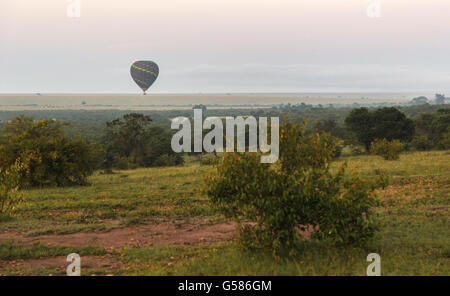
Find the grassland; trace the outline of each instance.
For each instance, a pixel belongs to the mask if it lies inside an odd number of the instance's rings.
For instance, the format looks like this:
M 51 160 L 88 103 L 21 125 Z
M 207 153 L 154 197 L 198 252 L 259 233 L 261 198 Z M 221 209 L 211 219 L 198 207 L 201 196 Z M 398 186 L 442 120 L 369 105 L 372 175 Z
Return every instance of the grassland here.
M 367 266 L 366 257 L 368 253 L 375 252 L 381 255 L 382 275 L 450 275 L 450 236 L 449 219 L 450 197 L 450 151 L 404 153 L 399 161 L 387 161 L 375 156 L 356 156 L 339 159 L 334 165 L 338 166 L 346 161 L 351 170 L 358 170 L 364 178 L 371 178 L 383 171 L 390 176 L 390 186 L 377 192 L 381 202 L 375 211 L 382 225 L 377 241 L 364 248 L 341 248 L 314 241 L 304 241 L 291 256 L 276 259 L 271 253 L 241 251 L 233 241 L 233 227 L 209 203 L 203 185 L 204 176 L 213 172 L 213 167 L 190 161 L 183 167 L 138 169 L 105 174 L 99 171 L 90 178 L 91 186 L 23 190 L 24 200 L 17 208 L 14 217 L 0 217 L 0 274 L 7 275 L 29 274 L 38 275 L 65 275 L 65 256 L 74 251 L 82 256 L 82 274 L 143 275 L 365 275 Z

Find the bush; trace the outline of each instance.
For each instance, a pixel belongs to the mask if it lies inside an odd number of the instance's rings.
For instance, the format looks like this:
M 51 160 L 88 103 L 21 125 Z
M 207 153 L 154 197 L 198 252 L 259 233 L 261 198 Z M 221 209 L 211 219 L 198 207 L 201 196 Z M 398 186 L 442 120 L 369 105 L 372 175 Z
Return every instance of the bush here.
M 128 157 L 124 156 L 115 155 L 113 158 L 113 167 L 120 170 L 128 170 L 129 168 L 129 162 Z
M 347 176 L 343 165 L 335 175 L 331 173 L 329 167 L 336 145 L 320 134 L 306 135 L 302 126 L 290 125 L 285 121 L 280 131 L 280 158 L 276 164 L 262 164 L 257 153 L 225 153 L 223 159 L 216 167 L 216 173 L 207 177 L 207 193 L 211 200 L 226 216 L 234 219 L 238 222 L 239 240 L 246 248 L 262 247 L 273 248 L 274 250 L 291 249 L 302 237 L 302 231 L 312 227 L 316 230 L 314 237 L 328 240 L 336 244 L 363 244 L 374 236 L 377 226 L 373 219 L 371 208 L 376 201 L 373 191 L 376 185 L 362 180 L 357 176 Z
M 178 165 L 183 164 L 184 161 L 181 155 L 177 154 L 162 154 L 155 160 L 153 165 L 156 166 L 174 166 Z
M 68 124 L 55 120 L 46 119 L 36 121 L 29 117 L 19 116 L 8 123 L 3 130 L 3 134 L 0 140 L 0 167 L 7 169 L 19 160 L 26 169 L 21 172 L 20 182 L 22 186 L 52 186 L 83 185 L 87 183 L 87 178 L 99 166 L 103 156 L 103 150 L 96 145 L 90 144 L 82 139 L 71 139 L 65 135 L 63 127 Z
M 422 135 L 420 136 L 418 135 L 414 137 L 411 143 L 412 148 L 419 151 L 427 151 L 432 149 L 433 147 L 433 143 L 426 135 Z
M 351 155 L 356 156 L 365 155 L 366 153 L 363 146 L 359 145 L 355 145 L 353 143 L 350 147 Z
M 400 153 L 403 149 L 403 145 L 399 140 L 395 140 L 389 141 L 386 139 L 377 139 L 372 143 L 371 148 L 371 153 L 375 155 L 381 156 L 386 160 L 398 160 L 399 158 Z
M 0 215 L 11 215 L 15 205 L 21 201 L 21 196 L 18 192 L 20 181 L 20 177 L 21 173 L 24 169 L 23 165 L 18 161 L 14 165 L 7 169 L 0 168 Z
M 344 147 L 345 145 L 347 152 L 348 150 L 347 155 L 356 156 L 364 155 L 367 154 L 365 147 L 360 144 L 357 140 L 352 139 L 350 140 L 345 140 L 344 143 Z

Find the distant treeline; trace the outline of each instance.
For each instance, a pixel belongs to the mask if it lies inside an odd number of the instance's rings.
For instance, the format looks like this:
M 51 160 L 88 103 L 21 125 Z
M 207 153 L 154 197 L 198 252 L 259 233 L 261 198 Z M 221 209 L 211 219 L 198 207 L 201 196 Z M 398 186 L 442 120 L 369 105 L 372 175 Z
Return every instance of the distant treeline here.
M 37 120 L 44 119 L 56 119 L 69 122 L 70 126 L 63 127 L 70 136 L 74 137 L 78 135 L 84 138 L 89 142 L 100 142 L 106 130 L 106 122 L 114 120 L 122 117 L 126 114 L 138 112 L 133 110 L 44 110 L 34 111 L 24 110 L 22 111 L 0 111 L 0 128 L 4 127 L 8 121 L 20 115 L 31 117 Z M 281 105 L 271 108 L 249 109 L 207 109 L 204 113 L 205 116 L 239 116 L 252 115 L 256 117 L 263 116 L 277 116 L 281 118 L 286 114 L 288 119 L 293 122 L 300 123 L 305 119 L 308 119 L 307 130 L 313 130 L 320 121 L 332 120 L 336 123 L 338 128 L 344 129 L 344 122 L 351 110 L 360 107 L 356 104 L 345 108 L 321 107 L 303 104 L 297 105 Z M 151 117 L 153 126 L 160 126 L 164 128 L 170 128 L 170 119 L 180 116 L 192 117 L 193 113 L 192 110 L 168 110 L 166 111 L 139 111 L 138 113 Z M 421 114 L 435 112 L 439 109 L 446 108 L 450 108 L 450 105 L 435 105 L 423 104 L 425 105 L 397 106 L 395 107 L 412 119 L 418 119 Z M 344 138 L 351 135 L 339 135 Z M 375 107 L 371 107 L 368 109 L 375 109 Z
M 73 184 L 85 184 L 89 175 L 95 170 L 101 168 L 105 170 L 144 167 L 177 165 L 184 164 L 183 154 L 173 152 L 170 145 L 172 136 L 176 131 L 170 129 L 171 118 L 182 116 L 192 118 L 193 114 L 192 110 L 149 111 L 139 112 L 110 110 L 100 111 L 48 111 L 0 111 L 0 168 L 7 169 L 18 164 L 22 169 L 22 182 L 29 186 L 63 186 Z M 405 150 L 450 149 L 450 105 L 422 105 L 374 108 L 352 108 L 314 107 L 300 104 L 294 106 L 288 105 L 259 109 L 208 109 L 202 106 L 204 116 L 230 116 L 279 117 L 291 123 L 301 123 L 307 118 L 306 133 L 326 133 L 335 138 L 340 145 L 336 145 L 335 157 L 339 156 L 344 146 L 350 146 L 355 153 L 370 153 L 372 144 L 377 141 L 377 151 L 389 150 L 391 146 L 398 150 L 400 145 L 390 141 L 398 141 Z M 359 144 L 366 152 L 355 149 Z

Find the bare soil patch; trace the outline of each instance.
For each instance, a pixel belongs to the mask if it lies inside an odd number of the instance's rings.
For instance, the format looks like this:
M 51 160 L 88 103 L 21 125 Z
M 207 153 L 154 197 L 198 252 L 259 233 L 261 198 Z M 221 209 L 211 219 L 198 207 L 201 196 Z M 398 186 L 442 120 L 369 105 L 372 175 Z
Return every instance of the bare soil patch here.
M 125 246 L 139 246 L 178 245 L 187 245 L 210 242 L 226 241 L 232 239 L 235 233 L 235 223 L 221 223 L 213 225 L 183 224 L 176 224 L 168 222 L 161 222 L 113 229 L 107 232 L 83 232 L 71 234 L 53 235 L 55 234 L 32 237 L 27 237 L 20 233 L 16 232 L 8 232 L 0 233 L 0 241 L 12 239 L 16 243 L 20 245 L 31 245 L 36 243 L 40 243 L 48 245 L 58 245 L 83 246 L 89 245 L 102 247 L 107 249 L 118 248 Z

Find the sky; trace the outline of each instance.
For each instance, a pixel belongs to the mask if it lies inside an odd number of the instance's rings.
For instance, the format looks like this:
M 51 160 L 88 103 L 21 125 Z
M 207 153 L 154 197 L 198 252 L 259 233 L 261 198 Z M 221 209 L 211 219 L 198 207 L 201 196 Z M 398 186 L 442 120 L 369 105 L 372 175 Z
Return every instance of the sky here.
M 149 93 L 200 93 L 257 92 L 362 92 L 423 91 L 450 92 L 450 1 L 445 0 L 172 0 L 0 0 L 0 93 L 137 93 L 141 91 L 134 83 L 129 73 L 130 65 L 137 60 L 151 60 L 159 64 L 160 74 Z

